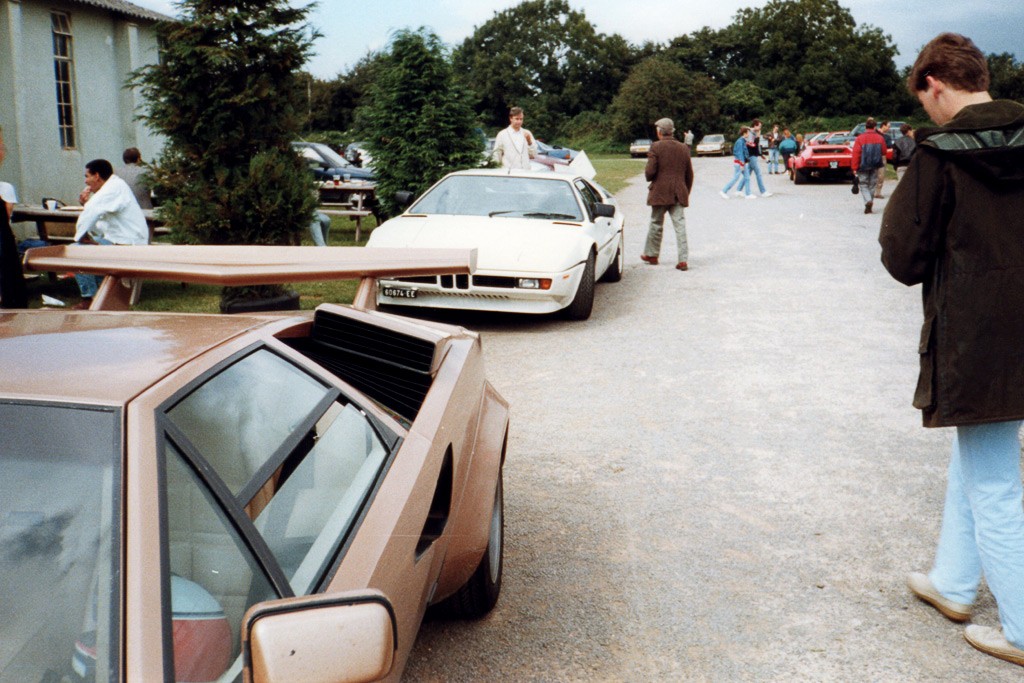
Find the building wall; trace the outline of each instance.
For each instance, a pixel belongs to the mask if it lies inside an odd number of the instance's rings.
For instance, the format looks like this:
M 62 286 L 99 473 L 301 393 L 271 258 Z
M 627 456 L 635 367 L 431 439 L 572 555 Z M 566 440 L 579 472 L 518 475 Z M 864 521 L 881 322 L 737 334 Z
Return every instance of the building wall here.
M 45 197 L 53 197 L 74 205 L 83 186 L 84 163 L 95 158 L 108 158 L 116 168 L 121 165 L 121 154 L 126 147 L 137 146 L 148 161 L 158 154 L 162 143 L 136 117 L 140 100 L 136 93 L 122 87 L 130 71 L 158 60 L 157 40 L 152 23 L 78 3 L 60 1 L 0 0 L 0 111 L 0 120 L 7 148 L 7 158 L 0 170 L 0 178 L 15 185 L 21 203 L 37 204 Z M 66 12 L 70 18 L 73 50 L 76 141 L 73 149 L 63 149 L 59 132 L 51 25 L 51 12 Z

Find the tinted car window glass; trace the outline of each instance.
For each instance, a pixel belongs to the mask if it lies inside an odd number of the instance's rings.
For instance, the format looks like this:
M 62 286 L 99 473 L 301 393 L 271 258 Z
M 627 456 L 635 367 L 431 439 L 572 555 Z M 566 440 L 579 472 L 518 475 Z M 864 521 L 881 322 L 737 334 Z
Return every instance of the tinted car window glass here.
M 600 198 L 595 190 L 588 185 L 584 180 L 576 180 L 576 187 L 582 197 L 586 208 L 592 221 L 595 218 L 596 204 L 600 202 Z
M 214 376 L 168 411 L 168 416 L 214 468 L 233 494 L 237 495 L 259 469 L 281 446 L 328 392 L 328 388 L 295 366 L 269 351 L 261 350 L 247 356 Z
M 119 618 L 119 547 L 111 540 L 120 536 L 120 414 L 114 410 L 53 405 L 0 403 L 0 628 L 0 681 L 40 681 L 72 679 L 112 680 L 117 677 Z
M 466 175 L 446 177 L 412 206 L 408 212 L 415 214 L 428 214 L 509 217 L 520 217 L 549 219 L 553 216 L 569 220 L 582 220 L 580 208 L 570 185 L 563 180 L 486 175 Z
M 289 475 L 254 522 L 277 559 L 296 594 L 305 594 L 312 590 L 354 519 L 366 495 L 373 485 L 388 453 L 363 413 L 351 405 L 334 404 L 314 428 L 314 446 Z
M 230 680 L 240 672 L 240 625 L 246 609 L 257 602 L 278 597 L 256 562 L 208 490 L 195 475 L 173 443 L 167 442 L 165 450 L 165 498 L 168 535 L 168 554 L 170 600 L 164 602 L 172 611 L 165 623 L 172 623 L 172 642 L 165 646 L 172 649 L 176 681 L 215 681 L 231 670 L 222 680 Z

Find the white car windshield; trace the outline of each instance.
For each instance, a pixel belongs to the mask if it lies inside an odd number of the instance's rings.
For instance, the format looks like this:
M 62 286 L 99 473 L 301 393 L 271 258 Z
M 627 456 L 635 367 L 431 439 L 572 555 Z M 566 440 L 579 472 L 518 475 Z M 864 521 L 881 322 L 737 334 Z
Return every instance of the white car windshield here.
M 455 175 L 442 180 L 410 208 L 409 213 L 429 215 L 454 215 L 499 217 L 522 217 L 549 220 L 583 220 L 582 211 L 570 184 L 566 180 L 492 175 Z

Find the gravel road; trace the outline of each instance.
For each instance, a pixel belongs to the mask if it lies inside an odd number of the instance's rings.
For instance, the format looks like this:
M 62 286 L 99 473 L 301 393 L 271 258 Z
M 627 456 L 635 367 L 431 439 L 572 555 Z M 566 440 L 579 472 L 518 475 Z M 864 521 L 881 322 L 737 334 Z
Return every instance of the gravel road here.
M 583 323 L 533 317 L 464 316 L 458 322 L 482 332 L 490 379 L 512 404 L 512 429 L 505 473 L 506 541 L 503 595 L 491 616 L 476 622 L 425 623 L 404 678 L 414 681 L 1021 681 L 1021 669 L 976 652 L 963 640 L 962 629 L 907 595 L 905 572 L 928 567 L 938 531 L 951 430 L 925 430 L 910 403 L 916 376 L 921 293 L 892 281 L 879 263 L 879 214 L 865 215 L 846 183 L 795 186 L 782 175 L 766 176 L 773 198 L 723 200 L 717 193 L 731 173 L 730 159 L 695 159 L 696 182 L 687 214 L 691 271 L 674 270 L 674 233 L 667 228 L 661 267 L 638 260 L 646 233 L 646 186 L 640 176 L 617 197 L 627 217 L 625 276 L 620 283 L 598 285 L 593 318 Z M 995 604 L 983 591 L 975 622 L 998 626 Z

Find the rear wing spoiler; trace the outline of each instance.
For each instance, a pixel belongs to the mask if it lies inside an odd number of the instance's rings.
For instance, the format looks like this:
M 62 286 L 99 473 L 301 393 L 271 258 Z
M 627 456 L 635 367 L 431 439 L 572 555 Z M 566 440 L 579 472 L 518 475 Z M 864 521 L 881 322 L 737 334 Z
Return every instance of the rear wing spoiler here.
M 75 272 L 106 276 L 89 310 L 129 310 L 133 280 L 159 280 L 228 286 L 245 286 L 326 280 L 359 279 L 360 283 L 353 302 L 353 308 L 372 310 L 376 305 L 376 279 L 380 277 L 405 277 L 448 274 L 471 274 L 476 270 L 477 251 L 473 249 L 424 249 L 231 245 L 149 245 L 127 246 L 65 245 L 30 249 L 24 257 L 24 268 L 33 271 Z

